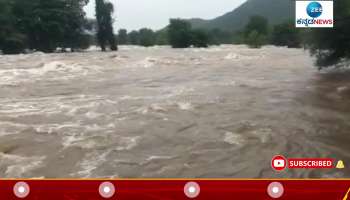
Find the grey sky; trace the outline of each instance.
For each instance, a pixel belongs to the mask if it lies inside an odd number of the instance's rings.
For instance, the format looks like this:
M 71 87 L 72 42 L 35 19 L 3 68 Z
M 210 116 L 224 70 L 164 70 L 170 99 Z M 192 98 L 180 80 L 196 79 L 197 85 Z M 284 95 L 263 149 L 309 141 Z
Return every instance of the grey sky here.
M 232 10 L 247 0 L 110 0 L 115 6 L 115 15 L 116 21 L 114 26 L 118 29 L 121 28 L 126 28 L 129 30 L 139 29 L 145 27 L 151 28 L 156 30 L 162 28 L 168 24 L 169 18 L 197 18 L 210 19 L 221 15 Z M 90 4 L 85 8 L 89 17 L 94 17 L 94 4 L 95 0 L 90 0 Z

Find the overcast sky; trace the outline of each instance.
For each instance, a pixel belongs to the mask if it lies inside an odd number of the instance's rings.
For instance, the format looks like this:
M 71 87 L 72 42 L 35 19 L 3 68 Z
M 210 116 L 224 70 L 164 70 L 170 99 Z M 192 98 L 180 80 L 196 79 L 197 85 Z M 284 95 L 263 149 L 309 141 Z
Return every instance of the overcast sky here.
M 209 19 L 214 18 L 232 10 L 247 0 L 109 0 L 114 4 L 115 10 L 114 16 L 116 20 L 114 25 L 116 29 L 123 28 L 130 30 L 141 29 L 139 28 L 147 27 L 156 30 L 164 27 L 168 24 L 169 18 L 198 18 Z M 85 8 L 87 13 L 88 17 L 94 17 L 95 13 L 94 4 L 95 0 L 90 0 L 90 4 Z

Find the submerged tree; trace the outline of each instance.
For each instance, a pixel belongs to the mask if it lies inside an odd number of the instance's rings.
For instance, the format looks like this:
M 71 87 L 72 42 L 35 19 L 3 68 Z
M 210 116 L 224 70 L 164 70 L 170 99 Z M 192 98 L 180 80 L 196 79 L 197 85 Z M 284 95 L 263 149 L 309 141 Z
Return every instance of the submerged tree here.
M 248 23 L 245 27 L 244 31 L 246 35 L 250 34 L 252 31 L 256 31 L 258 34 L 267 35 L 268 33 L 268 21 L 265 17 L 256 15 L 257 16 L 254 16 L 250 17 L 250 19 Z
M 139 45 L 140 43 L 140 36 L 138 31 L 131 31 L 128 35 L 128 40 L 129 44 L 134 45 Z
M 118 43 L 122 45 L 124 45 L 128 43 L 128 37 L 127 30 L 125 29 L 120 29 L 118 32 Z
M 154 31 L 150 29 L 146 28 L 143 28 L 139 30 L 139 41 L 141 46 L 149 47 L 150 46 L 154 46 L 156 41 L 156 39 Z
M 88 3 L 88 0 L 77 0 L 73 1 L 69 0 L 66 0 L 66 8 L 69 8 L 70 12 L 66 14 L 65 19 L 66 22 L 64 34 L 64 41 L 62 47 L 68 47 L 72 49 L 72 50 L 77 49 L 85 49 L 89 47 L 90 45 L 90 39 L 89 35 L 84 32 L 87 30 L 92 29 L 92 27 L 89 27 L 91 21 L 88 21 L 82 8 Z
M 205 30 L 197 29 L 192 31 L 192 36 L 191 43 L 194 47 L 203 48 L 204 48 L 208 47 L 209 39 L 209 35 Z
M 288 22 L 284 23 L 277 25 L 274 26 L 271 37 L 271 43 L 278 46 L 286 46 L 289 48 L 299 48 L 301 45 L 301 38 L 299 29 L 295 28 L 295 26 L 293 22 Z
M 192 28 L 190 23 L 184 20 L 178 19 L 170 19 L 170 24 L 168 28 L 168 33 L 169 41 L 170 45 L 174 48 L 186 48 L 191 46 L 191 42 L 192 36 L 191 31 Z
M 349 65 L 350 55 L 350 0 L 338 0 L 334 2 L 334 28 L 322 29 L 313 29 L 309 38 L 308 45 L 310 49 L 312 54 L 316 56 L 317 58 L 316 64 L 321 68 L 335 65 L 338 66 L 342 66 Z
M 261 16 L 252 16 L 249 21 L 244 30 L 244 40 L 246 44 L 248 44 L 249 47 L 254 48 L 259 48 L 267 42 L 268 28 L 268 20 L 265 18 Z
M 114 35 L 113 24 L 112 14 L 114 10 L 113 4 L 109 2 L 105 2 L 104 0 L 96 0 L 96 14 L 98 30 L 97 37 L 98 42 L 101 47 L 102 51 L 105 51 L 106 49 L 107 44 L 109 43 L 110 48 L 113 52 L 114 51 L 118 49 L 117 46 L 116 39 Z
M 57 47 L 82 48 L 89 45 L 85 39 L 85 30 L 84 26 L 86 21 L 85 14 L 82 8 L 87 4 L 88 0 L 33 0 L 29 1 L 17 0 L 0 0 L 0 25 L 0 39 L 0 46 L 4 53 L 21 53 L 25 48 L 29 49 L 33 49 L 46 52 L 53 52 Z
M 0 49 L 3 53 L 8 54 L 14 54 L 22 52 L 25 47 L 25 43 L 26 37 L 16 29 L 16 20 L 15 16 L 12 11 L 13 9 L 13 1 L 4 0 L 0 0 Z
M 251 48 L 261 48 L 261 46 L 265 44 L 266 40 L 266 36 L 262 34 L 260 34 L 255 30 L 251 31 L 248 35 L 245 40 L 247 45 Z
M 165 29 L 159 30 L 155 32 L 156 38 L 156 45 L 167 45 L 169 44 L 168 37 L 168 32 L 166 27 Z

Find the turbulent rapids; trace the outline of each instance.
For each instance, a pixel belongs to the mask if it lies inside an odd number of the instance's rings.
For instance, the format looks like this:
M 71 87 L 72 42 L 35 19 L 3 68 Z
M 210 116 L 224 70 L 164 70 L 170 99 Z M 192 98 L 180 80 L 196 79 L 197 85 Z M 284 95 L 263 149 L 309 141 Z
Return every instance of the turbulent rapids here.
M 42 53 L 8 56 L 0 56 L 0 177 L 12 178 L 21 177 L 31 178 L 108 177 L 152 177 L 243 178 L 289 178 L 350 177 L 350 170 L 288 170 L 278 174 L 271 169 L 270 160 L 276 154 L 282 154 L 288 157 L 328 157 L 344 160 L 345 164 L 350 164 L 350 72 L 318 72 L 307 52 L 301 49 L 290 49 L 268 46 L 261 49 L 249 49 L 244 46 L 219 46 L 206 49 L 183 49 L 175 50 L 168 47 L 145 48 L 125 46 L 118 52 L 103 53 L 93 49 L 80 53 L 46 54 Z

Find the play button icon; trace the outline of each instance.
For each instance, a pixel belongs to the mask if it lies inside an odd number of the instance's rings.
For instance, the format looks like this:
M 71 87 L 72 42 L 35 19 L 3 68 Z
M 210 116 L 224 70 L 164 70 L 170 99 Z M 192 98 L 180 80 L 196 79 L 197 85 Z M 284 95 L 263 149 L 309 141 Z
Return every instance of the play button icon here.
M 284 156 L 278 155 L 276 156 L 274 156 L 271 162 L 271 165 L 273 169 L 277 171 L 281 171 L 285 169 L 287 165 L 287 160 Z

